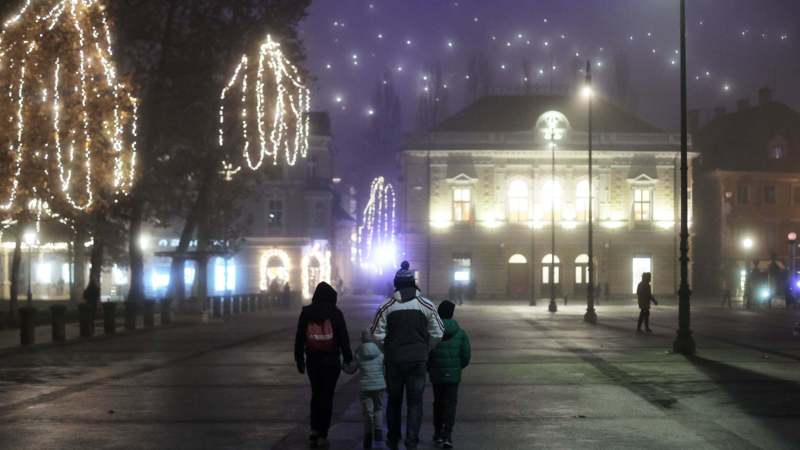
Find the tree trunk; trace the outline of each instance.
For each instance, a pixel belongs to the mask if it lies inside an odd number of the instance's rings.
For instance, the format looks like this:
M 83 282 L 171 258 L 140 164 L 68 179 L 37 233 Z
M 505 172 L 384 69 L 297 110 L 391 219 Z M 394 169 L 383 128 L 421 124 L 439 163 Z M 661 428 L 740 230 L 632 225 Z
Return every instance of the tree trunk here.
M 85 249 L 84 244 L 86 240 L 86 234 L 82 225 L 78 225 L 74 237 L 74 241 L 72 245 L 73 249 L 73 263 L 71 288 L 71 299 L 74 298 L 76 302 L 82 301 L 83 291 L 87 285 L 85 276 L 86 260 Z
M 99 290 L 101 287 L 101 279 L 104 255 L 104 245 L 102 241 L 96 238 L 95 239 L 90 258 L 90 272 L 89 279 L 94 280 Z
M 19 274 L 21 265 L 22 253 L 22 226 L 17 226 L 15 238 L 15 246 L 12 259 L 10 275 L 10 291 L 9 314 L 9 319 L 14 320 L 16 317 L 18 306 L 18 299 L 20 283 L 19 282 Z
M 135 302 L 139 302 L 143 301 L 145 297 L 144 286 L 144 261 L 139 239 L 141 235 L 143 208 L 141 201 L 134 200 L 134 204 L 129 227 L 129 246 L 130 268 L 130 284 L 128 296 L 128 301 Z

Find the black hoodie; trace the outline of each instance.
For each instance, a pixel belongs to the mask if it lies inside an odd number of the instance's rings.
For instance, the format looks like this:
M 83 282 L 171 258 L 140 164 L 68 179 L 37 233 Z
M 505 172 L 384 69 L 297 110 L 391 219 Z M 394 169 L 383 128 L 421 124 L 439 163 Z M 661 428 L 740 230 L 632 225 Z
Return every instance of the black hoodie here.
M 317 287 L 312 298 L 312 304 L 303 308 L 298 321 L 294 351 L 295 361 L 299 367 L 304 367 L 305 363 L 319 365 L 341 366 L 340 355 L 343 359 L 345 364 L 349 364 L 352 360 L 352 353 L 345 320 L 341 311 L 336 307 L 337 293 L 327 282 L 320 282 Z M 336 346 L 332 351 L 316 352 L 309 351 L 306 347 L 306 330 L 309 322 L 321 322 L 327 319 L 331 321 Z

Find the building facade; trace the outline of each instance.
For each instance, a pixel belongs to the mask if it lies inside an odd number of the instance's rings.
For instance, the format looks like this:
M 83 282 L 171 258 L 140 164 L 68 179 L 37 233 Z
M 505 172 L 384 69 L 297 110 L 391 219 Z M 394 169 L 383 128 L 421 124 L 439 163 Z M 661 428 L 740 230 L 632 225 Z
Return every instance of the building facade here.
M 559 296 L 585 297 L 588 275 L 587 229 L 589 202 L 593 204 L 595 281 L 605 295 L 619 297 L 633 294 L 643 271 L 653 273 L 653 288 L 657 294 L 674 295 L 678 281 L 679 166 L 680 136 L 662 131 L 603 100 L 595 101 L 594 129 L 593 195 L 589 195 L 587 144 L 587 107 L 577 97 L 547 96 L 489 96 L 477 101 L 427 134 L 415 137 L 402 155 L 403 193 L 401 204 L 401 234 L 407 258 L 417 270 L 421 288 L 433 296 L 451 295 L 454 287 L 463 286 L 477 298 L 491 299 L 548 297 L 552 282 Z M 551 242 L 555 230 L 555 252 Z
M 791 250 L 788 240 L 789 233 L 800 233 L 800 114 L 773 98 L 770 90 L 766 88 L 759 92 L 758 104 L 752 105 L 748 99 L 739 100 L 735 111 L 728 112 L 718 108 L 709 122 L 700 128 L 697 114 L 693 123 L 698 126 L 696 144 L 702 156 L 697 173 L 697 187 L 704 208 L 698 210 L 698 250 L 695 268 L 699 291 L 716 296 L 725 285 L 734 295 L 743 296 L 747 276 L 755 264 L 760 270 L 765 270 L 774 262 L 782 269 L 787 266 Z

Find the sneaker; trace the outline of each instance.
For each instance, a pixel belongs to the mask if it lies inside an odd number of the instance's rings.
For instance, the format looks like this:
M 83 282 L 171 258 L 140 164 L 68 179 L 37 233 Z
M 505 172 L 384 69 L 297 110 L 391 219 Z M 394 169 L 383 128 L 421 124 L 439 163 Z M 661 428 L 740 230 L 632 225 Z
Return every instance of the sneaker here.
M 441 445 L 443 449 L 451 449 L 453 448 L 453 444 L 451 439 L 449 438 L 445 438 L 442 443 Z
M 646 332 L 648 333 L 652 333 L 653 331 L 653 330 L 648 328 L 647 330 L 646 328 Z
M 383 430 L 378 428 L 374 430 L 374 441 L 379 442 L 383 441 Z
M 441 435 L 437 434 L 435 434 L 433 438 L 434 443 L 437 445 L 441 446 L 444 441 L 444 439 Z
M 317 448 L 318 444 L 319 436 L 317 432 L 313 431 L 309 434 L 308 439 L 308 441 L 309 447 L 313 448 Z
M 372 447 L 373 441 L 373 437 L 371 433 L 366 433 L 364 434 L 363 443 L 363 448 L 366 449 L 371 449 Z
M 329 440 L 325 437 L 319 437 L 317 441 L 317 447 L 322 448 L 326 448 L 330 446 L 330 444 Z

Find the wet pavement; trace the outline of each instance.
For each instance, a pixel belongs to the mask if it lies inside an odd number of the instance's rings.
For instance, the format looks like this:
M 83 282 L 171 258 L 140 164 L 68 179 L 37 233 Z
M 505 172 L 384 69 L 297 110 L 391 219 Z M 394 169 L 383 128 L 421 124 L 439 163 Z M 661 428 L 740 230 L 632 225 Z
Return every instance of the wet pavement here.
M 534 309 L 520 304 L 463 306 L 456 309 L 456 317 L 472 338 L 473 362 L 464 373 L 454 440 L 458 449 L 691 448 L 798 448 L 800 428 L 800 338 L 791 333 L 800 311 L 768 310 L 754 312 L 700 306 L 694 310 L 693 325 L 699 351 L 695 359 L 669 353 L 677 319 L 674 305 L 653 308 L 654 335 L 634 334 L 637 309 L 632 305 L 599 307 L 600 324 L 593 326 L 582 323 L 583 307 L 573 302 L 550 316 L 544 302 Z M 304 449 L 309 394 L 306 379 L 297 373 L 291 355 L 297 311 L 273 311 L 237 316 L 231 322 L 169 327 L 110 338 L 0 354 L 0 448 L 131 449 Z M 361 417 L 355 378 L 342 375 L 337 393 L 334 423 L 330 433 L 333 449 L 360 449 Z M 363 298 L 340 300 L 354 341 L 370 320 L 380 300 Z M 427 389 L 421 448 L 431 448 L 431 389 Z

